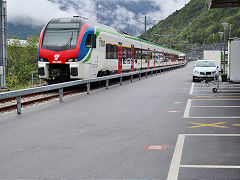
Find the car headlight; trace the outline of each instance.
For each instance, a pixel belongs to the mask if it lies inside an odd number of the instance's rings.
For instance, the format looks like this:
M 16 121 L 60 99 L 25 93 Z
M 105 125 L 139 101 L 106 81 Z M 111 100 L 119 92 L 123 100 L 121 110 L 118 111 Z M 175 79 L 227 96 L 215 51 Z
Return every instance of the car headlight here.
M 76 58 L 70 58 L 65 61 L 67 62 L 78 62 L 78 57 L 74 57 Z
M 48 62 L 48 59 L 40 57 L 39 56 L 39 61 L 44 62 Z
M 200 72 L 196 70 L 194 70 L 194 73 L 199 74 Z

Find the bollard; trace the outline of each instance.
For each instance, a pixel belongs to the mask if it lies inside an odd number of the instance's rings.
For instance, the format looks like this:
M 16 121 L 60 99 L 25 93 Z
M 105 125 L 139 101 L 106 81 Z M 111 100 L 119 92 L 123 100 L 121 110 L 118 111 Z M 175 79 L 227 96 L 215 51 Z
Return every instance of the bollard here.
M 90 83 L 88 81 L 87 86 L 87 94 L 90 94 Z
M 106 83 L 106 89 L 110 88 L 109 87 L 109 80 L 107 78 Z
M 141 73 L 139 73 L 139 80 L 141 80 Z
M 147 73 L 146 71 L 145 76 L 147 79 Z
M 133 75 L 131 75 L 131 84 L 133 81 Z
M 16 101 L 17 99 L 17 114 L 21 114 L 21 96 L 17 96 Z
M 153 71 L 151 71 L 151 77 L 153 75 Z
M 122 77 L 120 77 L 120 85 L 122 85 Z
M 63 88 L 60 88 L 59 91 L 59 98 L 60 102 L 63 102 Z

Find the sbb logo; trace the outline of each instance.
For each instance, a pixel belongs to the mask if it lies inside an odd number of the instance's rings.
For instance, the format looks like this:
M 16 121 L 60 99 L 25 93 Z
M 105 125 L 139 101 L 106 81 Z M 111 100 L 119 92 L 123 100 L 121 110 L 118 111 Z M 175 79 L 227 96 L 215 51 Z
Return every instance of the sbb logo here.
M 59 54 L 55 54 L 54 57 L 55 59 L 53 60 L 59 60 L 57 59 L 61 56 Z

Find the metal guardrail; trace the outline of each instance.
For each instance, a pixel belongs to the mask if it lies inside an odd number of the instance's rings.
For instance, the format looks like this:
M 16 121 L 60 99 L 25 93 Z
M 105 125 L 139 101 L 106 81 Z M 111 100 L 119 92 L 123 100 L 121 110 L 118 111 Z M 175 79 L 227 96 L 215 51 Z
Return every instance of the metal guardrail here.
M 133 76 L 135 75 L 139 75 L 139 80 L 141 79 L 141 75 L 144 74 L 146 78 L 150 71 L 152 76 L 154 71 L 155 72 L 157 76 L 159 70 L 160 74 L 162 70 L 169 70 L 174 69 L 185 66 L 187 62 L 183 64 L 175 65 L 150 69 L 145 70 L 141 70 L 133 72 L 119 74 L 115 75 L 111 75 L 102 77 L 94 78 L 90 79 L 78 80 L 67 82 L 50 85 L 39 87 L 31 88 L 20 90 L 13 91 L 0 93 L 0 100 L 10 98 L 16 97 L 17 103 L 17 114 L 21 114 L 21 96 L 26 95 L 54 90 L 59 89 L 59 98 L 60 102 L 63 102 L 63 88 L 70 87 L 83 84 L 87 84 L 87 94 L 90 94 L 90 83 L 102 81 L 106 81 L 106 89 L 110 88 L 109 87 L 109 80 L 113 79 L 120 78 L 120 85 L 122 85 L 122 78 L 125 77 L 131 77 L 131 83 L 133 80 Z

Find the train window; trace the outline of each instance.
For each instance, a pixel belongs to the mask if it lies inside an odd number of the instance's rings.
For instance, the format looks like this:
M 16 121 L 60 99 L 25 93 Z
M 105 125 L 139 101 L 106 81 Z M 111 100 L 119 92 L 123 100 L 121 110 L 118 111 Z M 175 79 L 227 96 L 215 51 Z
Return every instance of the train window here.
M 150 61 L 153 57 L 153 52 L 151 51 L 149 51 L 149 55 Z
M 96 48 L 96 35 L 94 34 L 88 34 L 85 45 L 86 48 Z
M 122 53 L 122 58 L 125 58 L 126 60 L 127 56 L 127 48 L 124 47 Z
M 115 45 L 107 44 L 106 47 L 106 59 L 117 59 L 118 57 L 117 58 L 118 49 L 117 45 Z
M 159 52 L 159 60 L 161 60 L 162 62 L 163 58 L 163 53 L 161 52 Z
M 134 49 L 135 53 L 134 52 L 135 55 L 135 59 L 141 59 L 141 49 L 136 48 Z
M 142 52 L 142 59 L 147 59 L 147 55 L 148 53 L 146 52 L 148 51 L 143 49 Z

